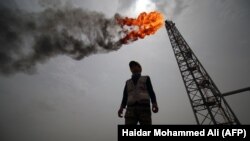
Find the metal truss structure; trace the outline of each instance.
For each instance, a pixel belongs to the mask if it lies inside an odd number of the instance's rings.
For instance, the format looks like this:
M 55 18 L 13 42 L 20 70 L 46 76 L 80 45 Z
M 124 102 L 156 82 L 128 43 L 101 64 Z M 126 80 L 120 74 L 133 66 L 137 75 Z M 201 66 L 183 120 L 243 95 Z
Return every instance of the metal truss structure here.
M 173 22 L 166 19 L 165 24 L 169 37 L 176 59 L 179 68 L 191 105 L 196 121 L 199 126 L 203 124 L 208 125 L 212 124 L 215 125 L 221 124 L 232 125 L 240 124 L 240 123 L 236 116 L 228 104 L 215 84 L 198 59 L 178 30 Z

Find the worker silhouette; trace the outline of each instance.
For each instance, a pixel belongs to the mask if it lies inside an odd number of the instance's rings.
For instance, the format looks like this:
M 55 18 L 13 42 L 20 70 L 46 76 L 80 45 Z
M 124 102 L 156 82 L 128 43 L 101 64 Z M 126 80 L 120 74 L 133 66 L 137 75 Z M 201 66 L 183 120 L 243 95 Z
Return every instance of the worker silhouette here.
M 131 61 L 129 64 L 130 69 L 132 73 L 132 75 L 131 79 L 127 80 L 124 89 L 122 102 L 119 110 L 118 111 L 118 115 L 121 119 L 122 117 L 123 111 L 126 107 L 125 120 L 125 124 L 128 125 L 136 125 L 139 121 L 140 125 L 150 125 L 152 124 L 151 113 L 151 108 L 150 101 L 151 99 L 152 107 L 152 111 L 155 113 L 159 112 L 158 111 L 158 107 L 155 94 L 152 86 L 151 81 L 149 76 L 141 76 L 142 69 L 140 64 L 139 63 L 135 61 Z

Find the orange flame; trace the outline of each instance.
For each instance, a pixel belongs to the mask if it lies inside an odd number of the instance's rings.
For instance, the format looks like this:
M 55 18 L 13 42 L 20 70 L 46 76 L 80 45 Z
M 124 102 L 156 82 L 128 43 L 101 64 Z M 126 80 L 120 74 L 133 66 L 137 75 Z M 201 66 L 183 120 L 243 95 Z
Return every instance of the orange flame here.
M 137 38 L 142 38 L 142 39 L 147 35 L 151 35 L 155 33 L 158 29 L 164 25 L 164 15 L 159 12 L 156 11 L 148 13 L 144 12 L 142 13 L 136 18 L 138 19 L 130 18 L 126 17 L 121 19 L 117 19 L 118 23 L 124 28 L 125 37 L 121 39 L 122 43 L 126 44 L 127 43 L 130 41 L 134 41 L 139 39 Z M 130 29 L 125 29 L 125 25 L 126 26 L 130 27 Z

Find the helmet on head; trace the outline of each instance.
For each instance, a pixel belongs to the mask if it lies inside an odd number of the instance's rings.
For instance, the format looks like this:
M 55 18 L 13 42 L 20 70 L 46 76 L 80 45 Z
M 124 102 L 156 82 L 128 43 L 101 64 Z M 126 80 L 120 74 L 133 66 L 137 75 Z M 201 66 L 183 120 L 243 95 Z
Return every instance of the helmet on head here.
M 130 61 L 129 65 L 130 67 L 130 68 L 134 66 L 137 66 L 141 68 L 141 66 L 138 62 L 134 61 Z

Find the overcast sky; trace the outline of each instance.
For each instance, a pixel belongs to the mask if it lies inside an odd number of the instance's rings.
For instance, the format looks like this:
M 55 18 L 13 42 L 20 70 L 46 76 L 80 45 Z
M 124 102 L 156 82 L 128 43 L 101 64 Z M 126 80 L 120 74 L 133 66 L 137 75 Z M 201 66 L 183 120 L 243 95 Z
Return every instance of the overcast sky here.
M 195 120 L 168 37 L 167 32 L 163 26 L 156 34 L 123 46 L 119 50 L 107 53 L 98 53 L 77 61 L 67 56 L 57 56 L 37 65 L 35 74 L 16 73 L 9 75 L 0 75 L 0 141 L 76 141 L 85 140 L 89 141 L 106 140 L 117 141 L 117 125 L 125 123 L 123 119 L 117 117 L 117 111 L 120 105 L 125 82 L 131 75 L 128 65 L 129 61 L 135 60 L 141 63 L 143 70 L 143 74 L 150 76 L 157 98 L 160 112 L 152 115 L 153 124 L 196 124 Z M 167 0 L 166 3 L 155 0 L 73 0 L 67 5 L 80 8 L 103 13 L 108 17 L 112 17 L 116 13 L 130 16 L 134 16 L 143 11 L 150 11 L 156 8 L 165 11 L 167 17 L 175 22 L 177 27 L 221 91 L 225 92 L 250 86 L 250 79 L 249 75 L 250 69 L 250 27 L 250 0 Z M 6 0 L 1 2 L 1 6 L 32 12 L 38 12 L 47 7 L 64 5 L 65 1 L 56 0 L 52 1 L 46 0 L 20 0 L 16 1 Z M 250 92 L 245 92 L 225 98 L 238 117 L 242 124 L 250 124 L 250 115 L 249 110 Z

